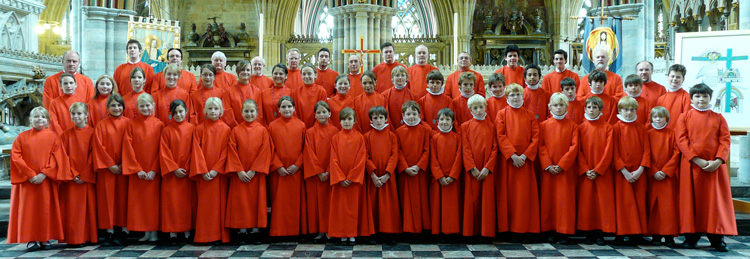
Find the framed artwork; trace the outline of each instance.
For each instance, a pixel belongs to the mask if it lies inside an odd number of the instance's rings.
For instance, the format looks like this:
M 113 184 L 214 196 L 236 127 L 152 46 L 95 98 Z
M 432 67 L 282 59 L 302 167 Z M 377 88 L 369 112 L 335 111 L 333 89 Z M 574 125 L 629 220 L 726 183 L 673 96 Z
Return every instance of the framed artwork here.
M 130 16 L 130 20 L 128 23 L 128 40 L 135 39 L 141 43 L 143 49 L 141 61 L 153 66 L 155 74 L 161 71 L 167 66 L 167 51 L 171 48 L 180 48 L 180 32 L 179 21 L 162 20 L 143 17 Z

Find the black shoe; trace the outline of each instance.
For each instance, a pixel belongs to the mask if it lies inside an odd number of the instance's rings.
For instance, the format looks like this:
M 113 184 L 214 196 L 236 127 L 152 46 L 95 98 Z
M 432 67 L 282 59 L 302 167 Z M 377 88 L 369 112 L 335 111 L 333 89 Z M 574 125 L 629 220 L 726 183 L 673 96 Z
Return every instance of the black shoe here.
M 561 245 L 572 245 L 574 244 L 573 240 L 572 240 L 568 237 L 561 237 L 558 242 Z
M 102 246 L 112 246 L 113 244 L 112 245 L 113 234 L 111 233 L 106 232 L 104 236 L 103 237 L 103 241 L 99 244 Z
M 583 243 L 588 245 L 592 245 L 596 243 L 596 237 L 592 236 L 586 236 L 586 237 Z
M 551 234 L 549 235 L 548 235 L 546 239 L 547 243 L 554 244 L 558 242 L 558 238 L 557 238 L 556 234 Z
M 237 234 L 238 244 L 243 245 L 247 244 L 249 239 L 249 233 L 245 232 L 243 233 L 239 233 Z
M 606 245 L 606 243 L 603 237 L 597 237 L 596 240 L 596 244 L 600 246 L 602 246 Z
M 168 239 L 167 244 L 171 246 L 176 246 L 179 242 L 178 238 L 175 236 L 176 237 L 171 237 L 171 235 Z
M 721 241 L 720 243 L 716 244 L 711 244 L 711 248 L 712 246 L 716 251 L 721 252 L 728 252 L 728 250 L 727 246 L 725 242 Z
M 691 249 L 695 249 L 697 245 L 696 243 L 686 240 L 681 244 L 682 248 Z
M 622 236 L 616 236 L 612 244 L 618 246 L 624 246 L 626 243 L 626 237 Z
M 41 249 L 39 242 L 31 241 L 32 242 L 28 242 L 26 248 L 26 252 L 33 252 L 38 250 Z
M 677 246 L 675 242 L 673 237 L 671 236 L 665 236 L 664 239 L 663 245 L 667 246 L 668 247 L 675 247 Z
M 658 235 L 654 235 L 656 236 L 653 236 L 651 241 L 651 245 L 656 246 L 661 246 L 662 244 L 661 239 L 662 241 L 662 237 Z
M 66 247 L 69 248 L 81 248 L 86 246 L 86 244 L 84 243 L 80 244 L 66 244 Z
M 41 249 L 44 250 L 50 250 L 54 247 L 48 242 L 41 242 L 40 245 L 41 245 Z
M 639 235 L 633 235 L 635 236 L 630 236 L 628 242 L 626 242 L 630 245 L 634 246 L 645 245 L 649 244 L 649 241 L 644 238 L 643 236 Z

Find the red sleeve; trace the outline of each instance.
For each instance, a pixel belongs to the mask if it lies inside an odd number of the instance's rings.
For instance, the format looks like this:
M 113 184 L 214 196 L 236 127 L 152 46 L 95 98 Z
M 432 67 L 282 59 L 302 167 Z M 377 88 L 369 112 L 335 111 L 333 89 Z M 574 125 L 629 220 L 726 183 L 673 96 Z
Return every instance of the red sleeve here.
M 434 136 L 430 139 L 430 167 L 432 175 L 435 179 L 439 179 L 443 177 L 445 175 L 444 174 L 441 168 L 440 162 L 437 157 L 437 148 L 438 150 L 437 144 L 439 136 L 438 135 Z M 444 151 L 447 152 L 447 150 Z
M 611 166 L 613 155 L 613 131 L 610 125 L 607 129 L 605 144 L 605 149 L 604 153 L 594 169 L 595 172 L 600 175 L 607 171 L 607 168 Z
M 510 159 L 513 154 L 518 154 L 515 148 L 508 137 L 505 131 L 506 126 L 505 117 L 505 112 L 501 111 L 497 115 L 495 121 L 496 132 L 498 147 L 499 150 L 503 156 L 504 160 Z
M 27 134 L 21 133 L 12 144 L 11 155 L 11 166 L 12 172 L 10 175 L 12 184 L 19 184 L 27 181 L 38 174 L 28 166 L 23 158 L 24 155 L 21 149 L 22 143 L 26 141 Z
M 389 132 L 389 136 L 391 147 L 391 152 L 386 168 L 386 172 L 393 174 L 397 173 L 396 172 L 396 170 L 399 160 L 400 156 L 400 152 L 398 139 L 394 133 L 393 132 Z
M 230 135 L 227 146 L 227 156 L 226 167 L 225 169 L 227 173 L 245 171 L 243 164 L 238 151 L 238 134 L 240 134 L 239 129 L 242 127 L 237 127 L 233 129 Z
M 731 135 L 729 130 L 727 121 L 723 117 L 723 116 L 719 114 L 715 114 L 720 121 L 718 135 L 719 133 L 719 145 L 717 150 L 717 154 L 715 156 L 716 159 L 723 159 L 722 163 L 726 163 L 729 156 L 731 140 Z
M 684 158 L 688 160 L 692 160 L 693 158 L 697 157 L 697 152 L 693 149 L 689 139 L 688 140 L 687 123 L 687 112 L 680 115 L 677 121 L 677 124 L 675 128 L 675 135 L 678 147 L 682 153 Z
M 532 161 L 536 160 L 537 153 L 538 149 L 539 133 L 538 121 L 535 117 L 535 114 L 530 111 L 528 112 L 529 116 L 528 118 L 531 122 L 532 126 L 531 131 L 532 131 L 531 138 L 531 142 L 524 151 L 523 154 L 526 155 L 529 160 Z
M 109 155 L 105 149 L 103 139 L 106 136 L 102 136 L 104 124 L 102 126 L 95 129 L 94 137 L 92 139 L 93 152 L 94 156 L 93 155 L 94 161 L 94 170 L 107 169 L 112 166 L 116 165 L 114 159 Z
M 202 180 L 202 175 L 209 172 L 206 163 L 204 154 L 201 146 L 202 136 L 203 132 L 196 129 L 193 135 L 192 148 L 190 163 L 189 178 L 195 180 Z
M 421 169 L 426 171 L 427 170 L 429 165 L 430 147 L 430 137 L 432 132 L 428 125 L 427 126 L 423 124 L 416 126 L 418 127 L 422 127 L 423 133 L 422 148 L 423 146 L 422 153 L 418 162 L 417 161 L 417 166 Z
M 262 127 L 262 133 L 260 138 L 261 144 L 260 151 L 255 159 L 254 163 L 251 166 L 251 170 L 261 174 L 268 174 L 269 168 L 271 164 L 274 152 L 273 151 L 273 147 L 270 135 L 266 129 Z
M 538 153 L 539 151 L 539 159 L 541 167 L 543 171 L 548 167 L 554 165 L 546 144 L 545 131 L 546 133 L 546 125 L 543 123 L 539 128 L 540 133 L 539 144 Z
M 568 150 L 560 159 L 557 165 L 561 167 L 565 171 L 570 170 L 573 166 L 576 160 L 576 156 L 578 155 L 579 143 L 579 137 L 577 125 L 573 125 L 573 129 L 571 133 L 571 144 Z
M 455 154 L 455 160 L 453 161 L 453 165 L 449 174 L 449 178 L 450 177 L 454 179 L 459 179 L 460 175 L 461 175 L 463 166 L 462 161 L 463 161 L 462 154 L 463 150 L 462 146 L 462 138 L 459 133 L 456 139 L 455 138 L 456 144 L 456 150 L 454 150 Z M 494 168 L 490 169 L 494 171 Z
M 462 150 L 463 164 L 466 171 L 468 172 L 476 167 L 479 171 L 482 168 L 478 168 L 474 160 L 473 154 L 472 152 L 470 143 L 468 139 L 470 137 L 465 126 L 465 125 L 461 125 L 462 129 L 461 140 L 462 138 Z
M 178 164 L 173 160 L 174 156 L 169 144 L 169 136 L 167 131 L 163 130 L 161 134 L 160 143 L 160 157 L 161 175 L 164 176 L 180 168 Z
M 141 171 L 146 171 L 138 162 L 135 155 L 135 151 L 133 148 L 133 136 L 132 121 L 131 124 L 126 127 L 125 133 L 123 137 L 122 152 L 122 175 L 130 175 L 135 174 Z
M 364 138 L 360 135 L 360 141 L 358 145 L 356 153 L 354 157 L 355 162 L 354 166 L 351 170 L 348 175 L 349 180 L 355 183 L 363 184 L 364 182 L 365 176 L 364 172 L 365 168 L 367 152 L 364 143 Z
M 326 171 L 320 166 L 320 162 L 314 149 L 315 147 L 314 131 L 315 127 L 308 129 L 305 133 L 305 144 L 303 150 L 303 154 L 305 167 L 303 168 L 304 172 L 304 178 L 307 179 L 311 177 L 315 176 Z

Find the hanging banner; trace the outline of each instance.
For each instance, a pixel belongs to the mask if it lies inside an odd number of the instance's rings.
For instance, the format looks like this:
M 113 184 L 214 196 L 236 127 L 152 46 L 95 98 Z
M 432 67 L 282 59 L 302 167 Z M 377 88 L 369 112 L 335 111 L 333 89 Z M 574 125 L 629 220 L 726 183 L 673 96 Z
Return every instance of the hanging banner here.
M 602 20 L 598 17 L 594 18 L 588 18 L 584 19 L 583 57 L 582 65 L 587 73 L 595 69 L 597 64 L 594 64 L 594 52 L 599 49 L 603 49 L 608 52 L 610 59 L 608 64 L 601 64 L 609 67 L 609 71 L 617 73 L 622 66 L 621 48 L 622 36 L 622 19 L 609 17 Z

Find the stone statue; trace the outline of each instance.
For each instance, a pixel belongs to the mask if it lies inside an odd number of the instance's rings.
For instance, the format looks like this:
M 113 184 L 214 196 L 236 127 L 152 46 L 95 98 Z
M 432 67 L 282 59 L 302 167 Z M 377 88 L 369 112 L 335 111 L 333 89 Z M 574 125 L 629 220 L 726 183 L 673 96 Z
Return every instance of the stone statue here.
M 33 79 L 45 79 L 46 75 L 46 73 L 44 69 L 40 66 L 39 65 L 35 65 L 32 69 L 34 73 Z
M 537 9 L 536 10 L 535 22 L 536 24 L 536 30 L 533 32 L 539 34 L 543 32 L 541 30 L 543 21 L 542 17 L 544 16 L 544 11 L 541 7 Z
M 237 46 L 249 46 L 249 40 L 250 36 L 249 35 L 246 31 L 246 27 L 245 23 L 241 23 L 239 28 L 240 30 L 237 36 L 238 41 Z
M 191 26 L 191 31 L 189 35 L 188 36 L 189 44 L 188 42 L 187 46 L 196 46 L 198 45 L 198 41 L 200 37 L 196 32 L 196 27 L 195 23 L 192 23 Z

